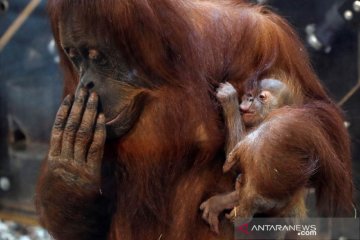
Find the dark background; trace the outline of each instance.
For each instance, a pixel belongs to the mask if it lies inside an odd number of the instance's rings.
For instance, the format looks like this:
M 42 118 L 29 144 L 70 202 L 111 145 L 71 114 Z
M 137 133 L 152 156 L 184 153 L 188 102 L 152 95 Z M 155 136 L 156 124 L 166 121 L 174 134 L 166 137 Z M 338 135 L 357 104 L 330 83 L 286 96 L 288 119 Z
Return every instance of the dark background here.
M 0 209 L 13 209 L 28 213 L 32 213 L 32 202 L 34 186 L 41 161 L 45 155 L 51 125 L 60 101 L 62 88 L 61 78 L 54 54 L 49 49 L 49 44 L 52 38 L 45 10 L 45 3 L 43 0 L 3 50 L 0 50 Z M 356 85 L 358 77 L 357 28 L 350 25 L 346 25 L 336 32 L 331 53 L 318 52 L 309 47 L 312 64 L 332 97 L 337 102 L 341 100 L 346 93 Z M 337 1 L 331 0 L 274 0 L 268 2 L 274 10 L 289 20 L 305 42 L 305 27 L 311 23 L 321 23 L 327 10 Z M 360 95 L 357 91 L 342 107 L 350 125 L 349 130 L 351 134 L 353 157 L 353 169 L 356 187 L 360 185 L 359 163 L 360 151 L 360 110 L 359 105 Z M 8 11 L 0 14 L 0 37 L 30 1 L 24 0 L 9 0 L 10 6 Z M 7 187 L 10 180 L 10 189 L 4 191 Z

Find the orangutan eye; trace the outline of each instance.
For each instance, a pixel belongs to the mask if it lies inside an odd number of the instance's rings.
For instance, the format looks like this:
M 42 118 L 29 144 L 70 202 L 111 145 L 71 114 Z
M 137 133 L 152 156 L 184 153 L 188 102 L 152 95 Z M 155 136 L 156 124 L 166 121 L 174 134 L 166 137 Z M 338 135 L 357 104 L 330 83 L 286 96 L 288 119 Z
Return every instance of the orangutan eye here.
M 75 48 L 71 47 L 67 48 L 64 48 L 65 51 L 70 59 L 76 58 L 80 56 L 80 52 Z
M 108 63 L 107 59 L 104 54 L 103 54 L 97 50 L 95 49 L 89 49 L 88 54 L 88 58 L 98 65 L 103 66 L 107 64 Z
M 76 48 L 70 47 L 68 48 L 64 48 L 65 51 L 71 61 L 72 61 L 78 68 L 81 62 L 81 53 Z

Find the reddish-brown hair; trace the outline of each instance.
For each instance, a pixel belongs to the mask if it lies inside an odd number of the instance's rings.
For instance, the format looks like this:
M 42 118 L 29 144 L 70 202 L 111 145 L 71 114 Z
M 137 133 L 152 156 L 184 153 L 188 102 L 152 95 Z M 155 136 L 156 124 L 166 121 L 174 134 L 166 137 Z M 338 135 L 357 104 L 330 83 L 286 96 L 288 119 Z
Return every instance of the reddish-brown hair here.
M 59 23 L 70 17 L 76 17 L 80 25 L 93 32 L 97 39 L 107 38 L 114 42 L 129 66 L 136 68 L 151 87 L 152 101 L 147 103 L 141 117 L 129 134 L 111 145 L 106 153 L 116 152 L 116 159 L 105 156 L 104 161 L 116 161 L 117 182 L 114 190 L 119 194 L 115 203 L 117 210 L 111 218 L 110 239 L 157 239 L 162 232 L 165 239 L 214 239 L 197 213 L 200 202 L 213 193 L 232 189 L 232 179 L 222 174 L 224 132 L 220 116 L 220 111 L 214 97 L 214 91 L 219 82 L 228 81 L 236 87 L 240 95 L 244 92 L 244 83 L 266 77 L 281 79 L 291 87 L 298 100 L 298 105 L 312 107 L 314 115 L 318 115 L 336 153 L 341 153 L 350 173 L 350 158 L 347 132 L 343 126 L 340 111 L 332 104 L 310 66 L 307 55 L 297 36 L 284 20 L 262 7 L 245 4 L 241 1 L 137 0 L 49 0 L 48 8 L 56 41 L 59 47 L 65 80 L 65 93 L 73 92 L 78 82 L 78 76 L 61 48 L 59 32 Z M 49 229 L 61 236 L 56 227 L 57 217 L 61 216 L 62 206 L 55 206 L 59 212 L 46 224 Z M 351 190 L 347 188 L 347 198 L 351 199 Z M 232 236 L 231 229 L 227 228 L 227 237 Z M 322 107 L 314 104 L 315 100 L 321 101 Z M 342 181 L 335 176 L 330 181 Z M 141 222 L 146 228 L 138 227 Z M 328 109 L 322 114 L 320 109 Z

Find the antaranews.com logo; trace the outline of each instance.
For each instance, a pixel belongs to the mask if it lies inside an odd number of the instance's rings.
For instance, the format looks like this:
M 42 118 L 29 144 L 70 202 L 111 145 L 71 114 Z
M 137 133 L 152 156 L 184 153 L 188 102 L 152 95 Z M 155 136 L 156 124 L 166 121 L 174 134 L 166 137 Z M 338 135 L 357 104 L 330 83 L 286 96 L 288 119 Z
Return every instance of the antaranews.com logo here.
M 286 218 L 255 218 L 248 222 L 244 219 L 236 219 L 235 224 L 235 239 L 239 240 L 242 239 L 277 239 L 286 237 L 286 239 L 305 239 L 310 240 L 321 239 L 326 236 L 331 238 L 326 239 L 339 239 L 339 237 L 344 237 L 347 239 L 360 239 L 359 232 L 359 220 L 354 218 L 308 218 L 303 220 Z
M 268 225 L 270 224 L 262 225 L 252 225 L 250 230 L 249 228 L 249 224 L 247 223 L 241 225 L 237 227 L 237 230 L 249 236 L 250 232 L 288 232 L 290 231 L 297 232 L 297 235 L 304 236 L 317 236 L 316 225 Z

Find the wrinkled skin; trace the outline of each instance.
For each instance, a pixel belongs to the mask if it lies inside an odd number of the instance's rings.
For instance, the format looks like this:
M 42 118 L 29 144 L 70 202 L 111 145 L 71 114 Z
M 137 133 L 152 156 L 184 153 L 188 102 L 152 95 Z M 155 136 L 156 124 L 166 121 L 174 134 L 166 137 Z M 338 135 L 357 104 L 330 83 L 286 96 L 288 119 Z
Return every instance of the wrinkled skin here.
M 62 48 L 78 73 L 80 81 L 78 88 L 82 87 L 86 89 L 90 92 L 96 92 L 100 98 L 101 108 L 106 118 L 107 138 L 117 138 L 126 134 L 136 121 L 143 108 L 146 97 L 145 89 L 140 87 L 146 84 L 141 82 L 136 70 L 128 67 L 116 47 L 108 40 L 100 41 L 95 37 L 91 31 L 84 27 L 79 30 L 75 29 L 76 23 L 74 19 L 69 17 L 64 19 L 60 27 L 60 36 Z M 106 45 L 102 44 L 109 43 Z
M 74 100 L 70 95 L 66 97 L 61 106 L 56 117 L 55 123 L 52 131 L 51 144 L 48 157 L 49 165 L 48 167 L 54 169 L 55 175 L 57 174 L 70 184 L 79 176 L 86 176 L 86 178 L 79 178 L 78 183 L 85 187 L 96 189 L 100 189 L 101 171 L 101 161 L 103 154 L 105 140 L 106 136 L 105 125 L 105 119 L 103 113 L 97 114 L 98 97 L 96 93 L 91 93 L 87 100 L 88 95 L 87 90 L 80 88 Z M 80 174 L 77 172 L 62 172 L 61 165 L 74 166 L 74 169 L 78 169 L 81 165 L 85 174 Z M 79 130 L 76 133 L 72 130 L 75 128 Z
M 117 48 L 109 45 L 105 46 L 97 45 L 98 41 L 84 28 L 77 33 L 74 27 L 76 22 L 68 22 L 64 20 L 65 25 L 60 25 L 61 46 L 78 74 L 80 80 L 74 98 L 70 95 L 66 97 L 57 114 L 51 137 L 50 149 L 47 162 L 44 168 L 48 170 L 42 178 L 43 185 L 37 186 L 41 189 L 54 188 L 54 182 L 61 188 L 73 187 L 78 190 L 79 196 L 72 196 L 74 203 L 74 209 L 69 211 L 75 212 L 88 206 L 82 204 L 83 198 L 88 199 L 89 203 L 99 202 L 100 208 L 88 213 L 100 219 L 105 218 L 101 223 L 90 227 L 94 232 L 89 231 L 90 236 L 96 236 L 100 231 L 99 239 L 104 238 L 102 228 L 107 229 L 109 224 L 108 211 L 112 208 L 111 201 L 112 196 L 104 195 L 102 188 L 106 188 L 107 182 L 109 177 L 105 170 L 110 162 L 102 163 L 106 139 L 112 139 L 121 137 L 131 129 L 145 106 L 144 102 L 147 98 L 147 94 L 134 70 L 126 67 L 124 62 L 118 52 L 112 50 Z M 43 205 L 38 207 L 41 216 L 46 211 L 54 211 L 45 209 L 47 201 L 50 204 L 60 203 L 68 199 L 54 198 L 52 191 L 44 191 Z M 79 237 L 76 231 L 64 236 L 68 239 L 74 239 Z M 81 221 L 82 216 L 69 216 L 74 222 Z M 58 223 L 60 225 L 71 224 L 71 221 Z M 78 229 L 79 233 L 84 230 Z M 78 38 L 79 33 L 82 37 Z

